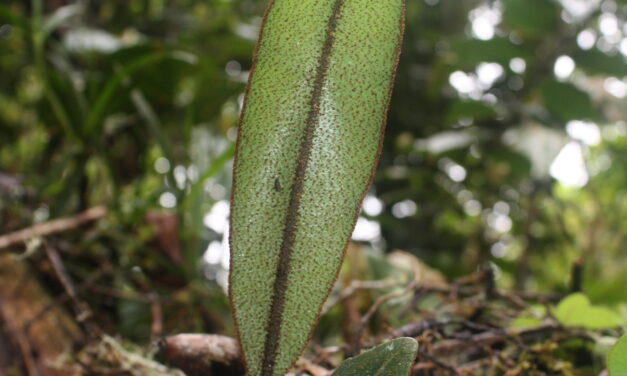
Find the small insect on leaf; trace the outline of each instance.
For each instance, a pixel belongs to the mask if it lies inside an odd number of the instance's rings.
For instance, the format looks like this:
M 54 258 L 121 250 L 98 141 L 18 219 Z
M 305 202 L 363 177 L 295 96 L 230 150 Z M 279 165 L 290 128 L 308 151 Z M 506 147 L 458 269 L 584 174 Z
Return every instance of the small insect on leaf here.
M 401 44 L 404 10 L 403 0 L 273 0 L 267 8 L 246 93 L 240 124 L 234 166 L 230 242 L 231 248 L 230 293 L 231 304 L 248 373 L 252 376 L 283 375 L 303 351 L 318 319 L 319 312 L 335 280 L 364 196 L 372 180 L 381 147 L 386 115 Z

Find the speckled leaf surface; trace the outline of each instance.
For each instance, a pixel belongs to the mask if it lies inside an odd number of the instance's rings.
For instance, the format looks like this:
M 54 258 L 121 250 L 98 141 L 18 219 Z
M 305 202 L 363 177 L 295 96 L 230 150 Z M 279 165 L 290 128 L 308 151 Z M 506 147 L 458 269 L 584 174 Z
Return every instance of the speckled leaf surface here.
M 407 376 L 414 361 L 418 347 L 417 341 L 412 338 L 399 338 L 380 345 L 353 358 L 346 360 L 333 374 L 333 376 Z
M 249 375 L 271 376 L 284 374 L 304 349 L 338 271 L 364 195 L 371 181 L 378 158 L 403 28 L 404 0 L 274 0 L 268 7 L 258 44 L 240 123 L 236 153 L 231 214 L 231 255 L 230 294 L 233 311 Z

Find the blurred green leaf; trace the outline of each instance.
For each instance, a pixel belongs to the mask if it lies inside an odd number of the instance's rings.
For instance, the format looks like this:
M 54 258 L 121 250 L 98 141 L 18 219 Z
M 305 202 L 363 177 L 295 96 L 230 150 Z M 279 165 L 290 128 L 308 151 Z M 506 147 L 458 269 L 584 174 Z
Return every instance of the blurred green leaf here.
M 447 122 L 450 124 L 457 122 L 460 118 L 473 118 L 474 120 L 490 118 L 494 117 L 497 114 L 493 107 L 489 106 L 484 102 L 468 100 L 459 100 L 454 102 L 450 107 L 447 114 Z
M 28 26 L 28 20 L 20 14 L 4 4 L 0 4 L 0 23 L 8 22 L 12 27 L 19 27 L 25 30 Z
M 608 356 L 608 370 L 610 376 L 627 376 L 627 335 L 623 335 L 618 341 L 612 348 Z
M 597 49 L 591 49 L 589 50 L 578 50 L 572 57 L 575 61 L 577 66 L 587 71 L 592 74 L 602 74 L 620 77 L 627 76 L 627 62 L 624 56 L 620 53 L 612 55 L 603 52 Z
M 486 155 L 486 160 L 490 161 L 496 165 L 503 166 L 499 168 L 501 173 L 509 175 L 521 177 L 528 176 L 531 170 L 532 166 L 530 159 L 527 156 L 520 152 L 501 145 L 486 145 L 487 152 Z
M 190 192 L 186 198 L 186 203 L 192 203 L 196 201 L 200 194 L 207 180 L 212 177 L 224 168 L 225 164 L 233 157 L 234 153 L 234 144 L 231 144 L 224 152 L 215 159 L 207 169 L 200 177 L 192 186 Z
M 190 62 L 184 55 L 175 51 L 167 51 L 163 52 L 155 52 L 146 54 L 124 66 L 116 74 L 109 78 L 101 91 L 90 112 L 85 125 L 87 133 L 93 133 L 100 125 L 106 113 L 109 102 L 113 99 L 117 89 L 121 86 L 127 78 L 141 69 L 144 69 L 152 64 L 159 62 L 165 59 L 174 59 L 186 62 Z
M 117 310 L 120 320 L 120 333 L 126 337 L 135 340 L 144 340 L 149 337 L 150 329 L 150 307 L 146 303 L 132 300 L 120 300 L 117 306 Z
M 554 31 L 559 20 L 559 12 L 558 8 L 554 2 L 546 0 L 505 0 L 503 18 L 506 24 L 515 30 L 520 31 L 524 34 L 535 36 L 544 36 L 548 33 Z
M 521 45 L 514 44 L 508 38 L 496 37 L 489 40 L 467 39 L 459 39 L 452 42 L 451 49 L 458 59 L 458 63 L 462 68 L 469 67 L 475 67 L 478 63 L 485 62 L 496 62 L 506 66 L 511 59 L 518 57 L 522 58 L 526 60 L 530 58 L 530 53 Z
M 599 113 L 593 104 L 589 95 L 572 84 L 550 80 L 543 83 L 540 88 L 541 96 L 546 107 L 554 116 L 563 121 L 567 121 L 577 119 L 598 119 Z
M 521 313 L 510 325 L 510 327 L 515 328 L 521 328 L 534 327 L 539 325 L 543 323 L 543 318 L 547 316 L 547 311 L 544 305 L 535 304 L 527 308 L 525 312 Z
M 537 326 L 541 324 L 542 320 L 537 318 L 529 317 L 518 317 L 512 322 L 511 327 L 514 328 L 524 328 Z
M 407 376 L 415 358 L 418 347 L 416 340 L 412 338 L 399 338 L 380 345 L 357 356 L 347 360 L 332 374 L 335 376 Z
M 587 296 L 581 293 L 574 293 L 561 300 L 555 310 L 555 316 L 563 325 L 570 326 L 579 326 L 586 327 L 590 329 L 606 329 L 616 327 L 620 325 L 622 321 L 618 314 L 606 308 L 591 305 L 591 303 Z

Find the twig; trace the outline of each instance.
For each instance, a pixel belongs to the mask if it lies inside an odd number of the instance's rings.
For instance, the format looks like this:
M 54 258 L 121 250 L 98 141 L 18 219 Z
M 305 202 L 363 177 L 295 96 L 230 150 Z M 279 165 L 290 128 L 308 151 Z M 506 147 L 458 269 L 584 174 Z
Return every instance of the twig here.
M 23 331 L 28 334 L 32 326 L 40 320 L 47 314 L 51 312 L 54 308 L 71 300 L 71 298 L 66 291 L 64 293 L 58 296 L 51 302 L 47 305 L 31 318 L 23 324 Z M 106 268 L 92 275 L 86 280 L 77 287 L 76 290 L 77 293 L 81 292 L 88 288 L 109 271 L 109 268 Z
M 388 294 L 380 297 L 376 300 L 365 315 L 361 319 L 358 327 L 355 333 L 355 341 L 350 351 L 350 355 L 355 355 L 359 350 L 361 338 L 366 325 L 382 304 L 387 301 L 404 295 L 415 288 L 418 282 L 418 278 L 414 278 L 411 283 L 404 288 L 401 292 Z
M 78 228 L 84 224 L 101 219 L 106 215 L 107 209 L 103 206 L 97 206 L 70 217 L 60 218 L 36 225 L 0 236 L 0 249 L 8 248 L 15 245 L 22 244 L 35 237 L 41 237 Z
M 481 359 L 467 363 L 458 367 L 458 369 L 462 374 L 466 374 L 466 373 L 478 368 L 486 366 L 489 366 L 493 364 L 493 361 L 489 358 L 483 358 L 485 359 Z
M 518 336 L 523 336 L 547 332 L 554 332 L 562 329 L 560 326 L 552 324 L 546 324 L 535 327 L 516 331 L 507 332 L 504 334 L 502 329 L 496 332 L 492 331 L 485 332 L 471 336 L 466 339 L 455 339 L 444 341 L 433 346 L 432 351 L 433 354 L 449 354 L 465 348 L 469 346 L 474 347 L 480 347 L 484 345 L 490 345 L 508 340 L 512 340 Z M 514 342 L 519 342 L 515 340 Z
M 457 376 L 458 375 L 460 375 L 459 371 L 454 367 L 442 361 L 441 361 L 435 357 L 424 351 L 419 349 L 418 352 L 418 357 L 424 358 L 438 367 L 446 370 Z
M 450 320 L 444 321 L 438 321 L 434 319 L 428 319 L 415 323 L 408 324 L 402 327 L 395 330 L 393 334 L 388 338 L 403 337 L 418 337 L 423 333 L 428 330 L 437 329 L 449 325 L 458 323 Z
M 488 262 L 482 266 L 483 272 L 481 273 L 483 278 L 482 278 L 485 285 L 485 289 L 484 291 L 486 300 L 490 300 L 496 297 L 497 294 L 495 276 L 494 271 L 492 267 Z
M 150 300 L 151 320 L 151 334 L 152 338 L 156 337 L 162 334 L 163 330 L 163 314 L 160 302 L 159 297 L 156 293 L 150 293 L 149 296 Z
M 48 244 L 45 247 L 46 254 L 52 265 L 55 273 L 71 302 L 74 310 L 76 321 L 81 324 L 88 335 L 99 335 L 100 331 L 96 324 L 90 319 L 92 317 L 92 313 L 87 304 L 78 297 L 77 290 L 72 281 L 58 252 L 53 247 Z
M 585 261 L 583 258 L 581 258 L 574 262 L 571 269 L 571 273 L 570 292 L 573 293 L 582 291 L 584 271 Z
M 424 375 L 423 371 L 426 371 L 435 369 L 438 367 L 434 363 L 427 361 L 426 362 L 422 362 L 416 363 L 412 366 L 411 370 L 411 374 L 414 375 Z
M 238 343 L 235 338 L 220 335 L 200 334 L 179 334 L 162 339 L 159 344 L 159 351 L 166 361 L 171 362 L 179 360 L 189 361 L 193 359 L 201 359 L 204 361 L 214 361 L 228 365 L 240 362 L 240 351 Z
M 143 357 L 135 353 L 128 351 L 117 341 L 112 337 L 106 335 L 102 337 L 102 343 L 108 345 L 113 351 L 114 355 L 118 356 L 121 365 L 124 370 L 133 370 L 139 367 L 145 367 L 145 368 L 157 370 L 164 373 L 168 371 L 166 367 L 159 363 Z
M 17 328 L 8 320 L 3 319 L 3 324 L 7 330 L 17 343 L 20 352 L 22 356 L 23 363 L 28 376 L 39 376 L 40 374 L 37 367 L 29 341 L 26 337 L 24 332 Z M 6 317 L 7 315 L 3 308 L 6 303 L 0 300 L 0 318 Z
M 331 376 L 332 373 L 333 372 L 317 364 L 315 364 L 310 361 L 306 359 L 301 358 L 297 364 L 302 370 L 306 371 L 313 376 Z
M 329 301 L 323 308 L 320 315 L 322 316 L 329 312 L 332 308 L 340 302 L 347 299 L 359 290 L 378 290 L 393 287 L 397 285 L 397 284 L 391 281 L 380 280 L 378 281 L 363 281 L 353 280 L 347 288 L 340 292 L 336 297 L 329 300 Z

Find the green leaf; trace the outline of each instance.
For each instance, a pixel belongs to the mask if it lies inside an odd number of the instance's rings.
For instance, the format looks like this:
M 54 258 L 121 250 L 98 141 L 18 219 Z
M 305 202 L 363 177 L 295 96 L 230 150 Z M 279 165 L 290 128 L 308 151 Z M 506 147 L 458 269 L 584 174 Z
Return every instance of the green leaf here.
M 621 325 L 622 320 L 618 314 L 606 308 L 596 306 L 592 306 L 588 297 L 581 293 L 574 293 L 562 299 L 556 308 L 555 312 L 555 316 L 563 325 L 570 326 L 579 326 L 591 329 L 608 329 Z
M 546 307 L 542 305 L 535 304 L 530 306 L 515 319 L 510 325 L 510 327 L 515 328 L 520 328 L 533 327 L 542 324 L 543 320 L 542 318 L 547 316 Z
M 328 0 L 324 1 L 276 0 L 271 3 L 264 22 L 242 114 L 235 159 L 231 223 L 230 299 L 248 372 L 251 376 L 283 375 L 304 349 L 318 319 L 319 312 L 333 284 L 360 209 L 362 199 L 371 181 L 378 158 L 394 72 L 400 49 L 404 8 L 402 0 Z
M 510 327 L 515 328 L 521 328 L 534 327 L 540 325 L 542 322 L 542 320 L 537 318 L 531 317 L 518 317 L 511 323 Z
M 612 348 L 608 356 L 608 371 L 610 376 L 627 376 L 627 335 L 623 335 L 618 341 Z
M 11 27 L 17 27 L 23 29 L 27 29 L 29 26 L 29 20 L 21 14 L 17 12 L 13 9 L 7 5 L 0 4 L 0 23 L 4 24 L 5 22 L 13 26 Z
M 156 52 L 144 55 L 130 62 L 124 66 L 114 75 L 107 80 L 94 103 L 85 124 L 85 133 L 90 134 L 100 134 L 93 131 L 101 126 L 108 106 L 114 97 L 118 88 L 124 84 L 127 79 L 138 71 L 163 60 L 168 59 L 173 59 L 188 63 L 191 63 L 185 54 L 175 51 L 168 51 L 164 52 Z
M 454 123 L 462 118 L 472 118 L 476 120 L 483 119 L 492 118 L 496 116 L 496 112 L 493 107 L 489 106 L 485 103 L 480 101 L 462 100 L 454 101 L 450 107 L 447 114 L 447 122 L 450 124 Z
M 542 0 L 506 0 L 504 3 L 504 10 L 503 19 L 512 29 L 520 31 L 524 34 L 535 36 L 542 36 L 555 30 L 559 16 L 559 11 L 556 5 L 552 1 Z
M 530 54 L 523 46 L 512 43 L 508 38 L 496 37 L 490 40 L 464 39 L 453 41 L 451 47 L 452 52 L 457 56 L 459 66 L 463 68 L 474 68 L 478 63 L 485 62 L 496 62 L 502 65 L 507 66 L 510 60 L 517 57 L 527 60 L 531 58 Z
M 333 376 L 407 376 L 414 361 L 418 347 L 418 343 L 412 338 L 399 338 L 380 345 L 357 356 L 346 360 L 333 374 Z
M 588 51 L 579 50 L 572 56 L 575 61 L 577 66 L 593 74 L 601 74 L 622 77 L 627 75 L 627 62 L 624 56 L 619 53 L 612 55 L 607 54 L 597 49 L 586 50 Z
M 567 121 L 575 119 L 594 119 L 598 118 L 598 111 L 594 106 L 588 94 L 569 83 L 564 83 L 551 80 L 541 85 L 540 90 L 542 96 L 546 107 L 550 112 L 562 121 Z

